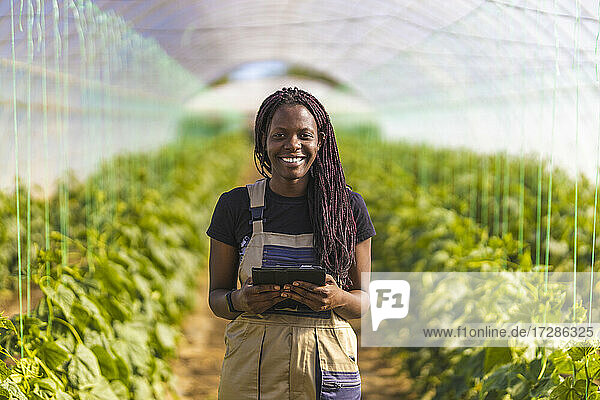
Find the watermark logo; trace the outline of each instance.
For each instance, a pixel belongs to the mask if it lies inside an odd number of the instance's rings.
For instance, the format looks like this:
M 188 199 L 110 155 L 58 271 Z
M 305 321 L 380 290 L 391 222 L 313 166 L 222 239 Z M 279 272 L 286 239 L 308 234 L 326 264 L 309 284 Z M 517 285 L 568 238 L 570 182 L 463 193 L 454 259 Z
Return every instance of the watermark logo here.
M 386 319 L 402 319 L 408 316 L 410 292 L 410 284 L 405 280 L 375 280 L 370 282 L 369 287 L 373 331 L 377 331 L 381 322 Z

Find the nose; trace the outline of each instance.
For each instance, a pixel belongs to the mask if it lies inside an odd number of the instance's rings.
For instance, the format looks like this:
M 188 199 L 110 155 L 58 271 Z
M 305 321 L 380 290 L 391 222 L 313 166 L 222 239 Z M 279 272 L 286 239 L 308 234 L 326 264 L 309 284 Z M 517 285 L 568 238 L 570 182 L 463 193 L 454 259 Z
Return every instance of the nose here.
M 301 148 L 301 142 L 298 137 L 298 136 L 294 134 L 289 137 L 290 138 L 285 142 L 286 150 L 296 150 Z

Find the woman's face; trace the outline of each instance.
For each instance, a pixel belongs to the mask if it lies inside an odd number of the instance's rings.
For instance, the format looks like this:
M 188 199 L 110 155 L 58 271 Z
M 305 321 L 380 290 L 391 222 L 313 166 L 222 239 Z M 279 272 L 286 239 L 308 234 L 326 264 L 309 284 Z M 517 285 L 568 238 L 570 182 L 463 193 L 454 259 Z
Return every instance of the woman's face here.
M 315 119 L 307 108 L 301 105 L 282 105 L 275 112 L 271 121 L 266 140 L 266 149 L 271 165 L 273 179 L 297 180 L 306 177 L 320 147 L 320 137 Z

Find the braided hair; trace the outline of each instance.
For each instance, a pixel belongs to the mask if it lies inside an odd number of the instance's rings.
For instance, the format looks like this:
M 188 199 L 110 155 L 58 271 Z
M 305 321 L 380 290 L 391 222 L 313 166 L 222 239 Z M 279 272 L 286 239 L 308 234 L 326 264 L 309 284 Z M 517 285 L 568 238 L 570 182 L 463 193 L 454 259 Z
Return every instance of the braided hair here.
M 313 232 L 313 244 L 317 258 L 328 273 L 332 275 L 343 289 L 349 289 L 352 283 L 349 274 L 349 269 L 355 262 L 356 228 L 350 203 L 350 191 L 346 183 L 330 118 L 322 104 L 310 93 L 294 87 L 281 89 L 267 97 L 259 108 L 255 122 L 255 138 L 254 159 L 257 170 L 265 177 L 269 177 L 272 171 L 266 148 L 266 139 L 272 118 L 278 108 L 282 105 L 302 105 L 310 112 L 316 121 L 318 132 L 322 133 L 322 144 L 310 169 L 310 177 L 307 192 L 309 210 Z

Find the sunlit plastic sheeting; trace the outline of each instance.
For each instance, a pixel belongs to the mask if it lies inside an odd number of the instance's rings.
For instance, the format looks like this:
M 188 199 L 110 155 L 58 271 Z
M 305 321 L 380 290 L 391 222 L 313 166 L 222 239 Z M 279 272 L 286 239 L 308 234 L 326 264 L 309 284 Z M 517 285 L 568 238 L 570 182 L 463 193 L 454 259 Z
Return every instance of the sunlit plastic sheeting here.
M 373 101 L 381 105 L 382 118 L 388 135 L 394 137 L 402 136 L 439 145 L 471 147 L 483 153 L 504 149 L 514 154 L 540 154 L 547 159 L 552 158 L 572 174 L 583 172 L 592 178 L 596 168 L 597 150 L 595 146 L 599 132 L 600 104 L 597 75 L 598 54 L 596 48 L 598 5 L 591 2 L 543 2 L 537 5 L 509 3 L 487 2 L 459 21 L 434 33 L 416 48 L 398 53 L 396 57 L 378 66 L 368 74 L 355 78 L 356 82 Z M 380 80 L 391 82 L 385 86 L 376 84 Z
M 212 82 L 245 63 L 263 60 L 279 60 L 326 73 L 368 100 L 379 111 L 388 136 L 412 138 L 438 144 L 475 147 L 478 152 L 505 148 L 514 153 L 539 151 L 547 156 L 555 153 L 558 161 L 572 169 L 591 171 L 594 165 L 599 103 L 597 69 L 598 2 L 594 0 L 496 1 L 319 1 L 297 2 L 261 1 L 132 0 L 62 1 L 31 2 L 36 13 L 33 32 L 35 50 L 31 72 L 48 71 L 48 98 L 55 102 L 68 93 L 70 119 L 82 109 L 104 110 L 102 98 L 120 99 L 114 110 L 126 114 L 171 110 L 167 105 L 186 101 L 201 88 L 199 82 Z M 16 14 L 15 44 L 19 71 L 27 71 L 27 13 L 29 2 L 24 1 L 23 11 Z M 0 4 L 1 36 L 0 56 L 8 72 L 11 58 L 10 1 Z M 40 37 L 38 3 L 45 7 L 46 68 L 39 67 Z M 81 92 L 52 92 L 52 79 L 68 82 L 68 87 L 82 87 Z M 18 71 L 19 104 L 23 103 L 24 74 Z M 10 90 L 2 90 L 2 104 L 10 104 Z M 10 75 L 2 74 L 2 88 L 10 87 Z M 40 100 L 34 96 L 32 101 L 39 106 Z M 58 14 L 58 27 L 52 24 Z
M 130 22 L 135 29 L 156 39 L 168 53 L 204 80 L 213 80 L 236 64 L 263 59 L 281 59 L 309 65 L 322 70 L 329 70 L 331 65 L 337 65 L 336 61 L 346 59 L 345 67 L 353 71 L 362 71 L 370 61 L 380 63 L 385 61 L 385 54 L 392 56 L 394 51 L 418 44 L 432 32 L 462 16 L 480 2 L 459 2 L 450 6 L 439 3 L 438 10 L 446 14 L 433 13 L 428 5 L 417 2 L 391 2 L 387 1 L 353 2 L 329 1 L 324 2 L 228 1 L 145 1 L 141 0 L 125 1 L 99 0 L 95 2 L 100 8 L 113 10 Z M 334 68 L 332 74 L 345 74 L 344 70 Z M 370 51 L 375 51 L 379 56 L 369 58 Z
M 17 0 L 0 2 L 0 97 L 0 118 L 2 129 L 0 133 L 0 187 L 4 189 L 14 185 L 18 156 L 18 174 L 23 175 L 31 163 L 33 185 L 50 186 L 67 168 L 79 175 L 87 173 L 101 160 L 123 151 L 136 151 L 154 147 L 175 137 L 173 126 L 181 111 L 181 103 L 191 95 L 201 89 L 200 81 L 171 58 L 155 41 L 131 29 L 129 23 L 112 11 L 102 12 L 90 1 Z M 15 139 L 19 142 L 16 152 Z
M 204 81 L 213 81 L 244 63 L 262 60 L 279 60 L 325 72 L 378 107 L 388 137 L 405 137 L 437 144 L 474 147 L 478 152 L 505 149 L 515 154 L 537 152 L 548 158 L 554 153 L 558 162 L 569 169 L 593 173 L 600 101 L 597 74 L 598 54 L 597 47 L 599 5 L 596 0 L 492 1 L 328 1 L 324 2 L 232 1 L 100 0 L 95 3 L 101 8 L 121 15 L 142 35 L 154 38 L 174 58 Z

